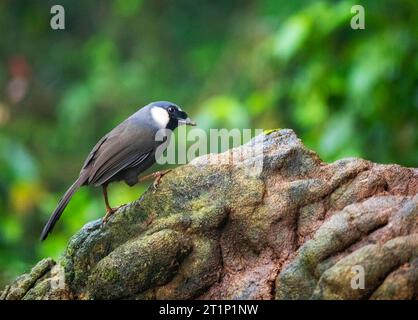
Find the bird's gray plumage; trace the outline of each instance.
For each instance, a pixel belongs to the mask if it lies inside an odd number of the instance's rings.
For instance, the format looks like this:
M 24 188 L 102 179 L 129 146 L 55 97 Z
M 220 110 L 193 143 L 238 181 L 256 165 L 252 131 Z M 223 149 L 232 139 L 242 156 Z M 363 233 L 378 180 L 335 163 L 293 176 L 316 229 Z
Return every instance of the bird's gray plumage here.
M 160 128 L 154 125 L 149 115 L 149 105 L 142 109 L 116 127 L 103 138 L 99 142 L 93 149 L 83 167 L 81 174 L 85 171 L 88 171 L 88 184 L 92 184 L 96 186 L 101 185 L 107 181 L 125 180 L 125 174 L 117 174 L 125 170 L 126 176 L 129 180 L 134 170 L 140 172 L 146 170 L 153 162 L 145 160 L 152 155 L 154 150 L 159 146 L 161 142 L 155 140 L 155 134 Z M 149 166 L 144 167 L 145 164 Z
M 57 207 L 42 232 L 41 239 L 44 240 L 52 229 L 71 198 L 77 189 L 84 185 L 105 186 L 111 182 L 123 180 L 131 186 L 138 182 L 138 175 L 147 169 L 155 163 L 155 153 L 157 148 L 166 141 L 158 141 L 154 138 L 158 130 L 163 129 L 153 119 L 150 112 L 151 108 L 156 107 L 169 108 L 169 106 L 174 106 L 178 109 L 173 117 L 167 125 L 168 128 L 172 130 L 178 125 L 178 120 L 187 118 L 187 114 L 185 113 L 173 103 L 163 101 L 152 103 L 142 108 L 120 124 L 102 138 L 93 148 L 87 157 L 81 170 L 78 178 L 62 197 Z

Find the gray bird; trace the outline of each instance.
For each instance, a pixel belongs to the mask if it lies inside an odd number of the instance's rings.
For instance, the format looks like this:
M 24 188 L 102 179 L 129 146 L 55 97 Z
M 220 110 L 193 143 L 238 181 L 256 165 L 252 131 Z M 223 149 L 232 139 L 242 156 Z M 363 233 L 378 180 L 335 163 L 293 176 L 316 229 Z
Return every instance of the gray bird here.
M 166 149 L 171 132 L 180 125 L 196 125 L 181 108 L 175 104 L 167 101 L 158 101 L 149 104 L 139 110 L 108 133 L 96 144 L 87 157 L 77 179 L 65 193 L 42 231 L 41 240 L 45 240 L 48 235 L 52 230 L 73 195 L 80 187 L 85 185 L 102 186 L 106 209 L 106 214 L 103 220 L 104 223 L 116 210 L 109 205 L 107 193 L 107 187 L 109 183 L 124 180 L 130 187 L 138 183 L 138 175 L 156 163 L 156 152 Z M 152 175 L 156 178 L 154 185 L 155 187 L 163 173 L 158 172 Z M 166 131 L 166 136 L 162 135 L 163 138 L 156 138 L 156 133 Z

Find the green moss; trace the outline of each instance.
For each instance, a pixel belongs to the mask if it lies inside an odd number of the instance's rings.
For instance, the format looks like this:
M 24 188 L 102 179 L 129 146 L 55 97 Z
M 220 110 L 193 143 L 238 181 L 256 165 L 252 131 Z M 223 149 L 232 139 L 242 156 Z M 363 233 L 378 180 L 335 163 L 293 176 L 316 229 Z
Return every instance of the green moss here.
M 136 238 L 120 246 L 98 263 L 91 272 L 87 282 L 88 291 L 93 298 L 106 299 L 122 298 L 128 295 L 136 294 L 146 290 L 152 286 L 164 284 L 169 278 L 173 276 L 175 269 L 183 258 L 190 252 L 190 246 L 187 240 L 181 233 L 167 229 L 165 229 L 149 235 Z

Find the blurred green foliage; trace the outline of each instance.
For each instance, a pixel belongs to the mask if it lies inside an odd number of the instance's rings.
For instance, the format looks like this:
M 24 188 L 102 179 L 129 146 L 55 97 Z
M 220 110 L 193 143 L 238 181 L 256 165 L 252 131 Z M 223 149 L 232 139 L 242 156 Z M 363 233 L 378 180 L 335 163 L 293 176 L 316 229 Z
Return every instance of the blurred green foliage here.
M 172 0 L 60 1 L 66 11 L 66 30 L 56 31 L 50 29 L 50 8 L 57 1 L 0 1 L 0 285 L 28 268 L 34 261 L 46 256 L 58 257 L 70 236 L 88 221 L 100 217 L 104 210 L 100 190 L 83 188 L 76 194 L 50 238 L 41 244 L 38 240 L 41 229 L 62 194 L 75 178 L 86 155 L 99 138 L 142 105 L 154 100 L 171 100 L 183 106 L 202 128 L 263 128 L 290 127 L 326 161 L 348 156 L 360 156 L 373 161 L 418 167 L 418 63 L 417 54 L 418 2 L 414 0 L 361 1 L 366 13 L 366 30 L 350 29 L 351 7 L 357 1 L 213 0 Z M 115 205 L 134 200 L 144 191 L 146 184 L 130 188 L 121 183 L 110 187 L 111 204 Z

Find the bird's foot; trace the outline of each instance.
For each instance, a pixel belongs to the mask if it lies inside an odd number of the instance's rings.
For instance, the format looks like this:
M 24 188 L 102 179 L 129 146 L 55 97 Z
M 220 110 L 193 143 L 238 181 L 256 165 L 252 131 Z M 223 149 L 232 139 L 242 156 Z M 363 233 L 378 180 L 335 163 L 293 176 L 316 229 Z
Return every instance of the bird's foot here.
M 153 193 L 155 193 L 157 189 L 159 184 L 162 177 L 171 171 L 173 170 L 171 169 L 167 169 L 169 170 L 158 171 L 143 177 L 138 181 L 142 181 L 146 180 L 150 178 L 154 178 L 153 187 Z
M 102 220 L 102 225 L 105 225 L 109 220 L 112 215 L 122 207 L 126 205 L 124 204 L 115 208 L 107 207 L 106 209 L 106 213 Z
M 161 178 L 169 172 L 172 170 L 170 169 L 162 171 L 160 171 L 156 172 L 154 178 L 155 176 L 155 179 L 153 183 L 153 193 L 155 193 L 157 189 L 160 182 Z

